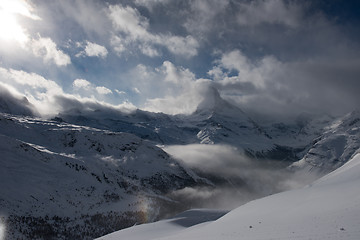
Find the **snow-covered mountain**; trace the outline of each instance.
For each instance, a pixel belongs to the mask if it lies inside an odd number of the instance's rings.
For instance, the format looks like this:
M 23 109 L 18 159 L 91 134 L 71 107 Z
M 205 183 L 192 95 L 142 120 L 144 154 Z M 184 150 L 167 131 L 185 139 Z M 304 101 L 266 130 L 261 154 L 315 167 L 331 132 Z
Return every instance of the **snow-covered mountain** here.
M 141 240 L 151 240 L 156 239 L 179 240 L 186 239 L 190 240 L 235 239 L 259 240 L 278 239 L 325 239 L 336 240 L 340 239 L 353 240 L 360 239 L 359 225 L 360 221 L 360 201 L 358 189 L 360 182 L 360 154 L 357 154 L 343 166 L 331 173 L 320 179 L 313 184 L 301 189 L 284 192 L 250 202 L 232 211 L 220 218 L 221 213 L 215 214 L 208 210 L 202 210 L 191 211 L 173 218 L 160 221 L 155 223 L 136 226 L 98 238 L 105 240 L 132 239 Z
M 196 128 L 199 130 L 196 135 L 199 143 L 211 144 L 215 144 L 219 143 L 232 145 L 248 151 L 254 152 L 270 150 L 273 146 L 270 136 L 253 120 L 248 116 L 239 108 L 222 99 L 218 91 L 214 88 L 209 88 L 205 98 L 199 105 L 196 111 L 190 116 L 183 117 L 183 126 L 187 126 L 191 128 Z
M 30 103 L 26 97 L 15 96 L 14 94 L 10 93 L 8 89 L 4 88 L 0 83 L 0 112 L 19 115 L 30 116 L 34 116 L 36 111 L 35 112 L 35 107 Z
M 187 144 L 199 143 L 204 144 L 227 144 L 243 150 L 253 157 L 266 158 L 295 161 L 299 159 L 295 154 L 299 152 L 313 139 L 306 141 L 298 141 L 296 146 L 288 146 L 288 142 L 284 140 L 284 133 L 282 140 L 276 135 L 276 126 L 271 129 L 265 129 L 258 124 L 239 108 L 222 99 L 217 90 L 213 88 L 209 88 L 205 98 L 199 105 L 196 111 L 190 115 L 177 115 L 173 116 L 160 113 L 155 113 L 138 110 L 131 113 L 123 113 L 110 109 L 79 109 L 77 108 L 69 109 L 59 114 L 56 118 L 59 121 L 63 121 L 75 124 L 89 126 L 114 131 L 127 132 L 162 145 Z M 307 136 L 315 136 L 314 132 L 302 133 Z M 275 132 L 276 140 L 266 131 Z M 318 129 L 312 129 L 317 133 Z
M 6 114 L 0 114 L 0 216 L 4 216 L 7 226 L 8 238 L 26 238 L 30 239 L 47 236 L 51 238 L 91 238 L 138 223 L 154 220 L 161 216 L 163 212 L 177 207 L 177 203 L 162 196 L 167 192 L 205 182 L 191 171 L 183 167 L 162 150 L 151 143 L 131 134 L 125 133 L 117 133 L 93 128 Z
M 326 114 L 317 114 L 301 113 L 294 119 L 289 121 L 283 122 L 275 122 L 265 123 L 261 125 L 265 130 L 271 137 L 273 141 L 276 145 L 292 147 L 293 148 L 303 148 L 305 143 L 310 143 L 316 138 L 320 136 L 325 130 L 336 118 Z
M 36 238 L 45 236 L 59 238 L 93 238 L 138 223 L 152 221 L 187 208 L 188 199 L 183 196 L 192 191 L 205 195 L 212 191 L 222 194 L 221 187 L 227 192 L 235 192 L 239 196 L 263 191 L 262 196 L 275 193 L 282 189 L 272 186 L 274 178 L 283 180 L 276 171 L 302 158 L 302 160 L 291 165 L 290 170 L 304 172 L 317 168 L 319 173 L 323 175 L 341 166 L 358 152 L 360 147 L 359 138 L 360 112 L 355 112 L 331 124 L 332 118 L 328 116 L 301 115 L 294 123 L 274 123 L 260 125 L 239 108 L 222 99 L 216 90 L 210 88 L 206 97 L 193 114 L 172 116 L 161 113 L 153 113 L 140 110 L 125 113 L 112 108 L 94 106 L 86 108 L 76 104 L 50 120 L 35 118 L 32 105 L 25 99 L 11 97 L 10 92 L 0 96 L 0 132 L 0 224 L 6 220 L 8 238 Z M 181 161 L 170 156 L 156 145 L 164 145 L 166 150 L 173 145 L 189 159 Z M 187 218 L 196 223 L 220 215 L 208 210 L 203 218 L 194 220 L 191 213 Z M 191 151 L 199 155 L 201 164 L 184 164 L 192 161 Z M 221 168 L 221 160 L 230 165 L 218 172 L 215 167 Z M 202 148 L 197 146 L 217 146 L 214 148 Z M 254 198 L 244 196 L 247 201 Z M 207 150 L 207 156 L 201 155 Z
M 291 165 L 290 168 L 294 170 L 313 171 L 323 175 L 332 171 L 341 166 L 354 156 L 360 150 L 360 111 L 355 111 L 346 115 L 346 116 L 335 121 L 325 129 L 325 130 L 318 138 L 314 139 L 310 149 L 301 160 Z

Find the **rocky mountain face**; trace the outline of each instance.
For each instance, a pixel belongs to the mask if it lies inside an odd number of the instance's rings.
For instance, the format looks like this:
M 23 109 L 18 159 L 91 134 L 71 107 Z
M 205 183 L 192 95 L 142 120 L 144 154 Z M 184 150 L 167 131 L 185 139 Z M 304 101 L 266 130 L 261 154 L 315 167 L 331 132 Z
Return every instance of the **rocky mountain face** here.
M 360 111 L 355 111 L 348 114 L 344 117 L 337 120 L 330 124 L 320 136 L 314 139 L 309 150 L 301 160 L 291 165 L 289 169 L 295 170 L 310 171 L 316 172 L 322 175 L 326 174 L 336 169 L 341 166 L 354 156 L 355 154 L 359 152 L 360 146 Z
M 183 167 L 162 150 L 151 143 L 131 134 L 125 133 L 118 133 L 86 127 L 6 114 L 0 114 L 0 150 L 1 154 L 0 183 L 0 216 L 6 216 L 8 238 L 26 238 L 31 239 L 47 236 L 51 238 L 92 238 L 138 223 L 154 220 L 162 216 L 162 212 L 179 207 L 176 202 L 163 197 L 167 192 L 206 182 L 191 171 Z

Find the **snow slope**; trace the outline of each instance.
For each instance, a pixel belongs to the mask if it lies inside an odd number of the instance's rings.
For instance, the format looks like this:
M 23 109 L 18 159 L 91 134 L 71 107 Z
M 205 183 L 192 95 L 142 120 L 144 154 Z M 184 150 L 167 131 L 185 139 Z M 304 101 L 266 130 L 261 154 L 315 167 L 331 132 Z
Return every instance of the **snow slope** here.
M 208 209 L 193 209 L 184 212 L 173 217 L 172 218 L 152 223 L 139 225 L 137 226 L 125 229 L 119 232 L 112 233 L 98 239 L 114 240 L 121 239 L 144 240 L 151 239 L 155 239 L 168 236 L 182 231 L 187 228 L 200 224 L 206 223 L 211 221 L 215 221 L 227 213 L 227 211 L 216 210 Z
M 320 179 L 311 185 L 301 189 L 284 192 L 250 202 L 230 212 L 221 218 L 215 221 L 181 227 L 175 223 L 177 216 L 173 219 L 160 221 L 152 224 L 135 226 L 100 238 L 104 240 L 127 239 L 163 239 L 174 240 L 193 239 L 199 240 L 203 239 L 210 240 L 227 239 L 231 240 L 240 239 L 253 240 L 286 239 L 325 239 L 336 240 L 340 239 L 353 240 L 360 240 L 360 195 L 358 189 L 360 182 L 360 154 L 358 154 L 340 168 Z M 200 212 L 196 215 L 206 215 L 207 211 Z

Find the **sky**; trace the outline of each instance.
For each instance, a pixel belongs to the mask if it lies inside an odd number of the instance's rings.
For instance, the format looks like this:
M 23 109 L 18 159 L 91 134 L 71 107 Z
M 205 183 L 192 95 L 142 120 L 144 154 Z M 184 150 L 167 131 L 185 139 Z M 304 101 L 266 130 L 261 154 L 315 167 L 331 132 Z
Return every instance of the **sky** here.
M 83 107 L 101 106 L 127 111 L 139 108 L 144 110 L 172 114 L 191 114 L 206 96 L 208 87 L 216 88 L 222 97 L 249 113 L 273 116 L 294 116 L 303 112 L 318 113 L 343 114 L 357 108 L 360 102 L 360 28 L 360 1 L 320 0 L 184 0 L 54 0 L 50 1 L 34 0 L 0 0 L 0 90 L 4 89 L 19 98 L 25 96 L 41 115 L 49 115 L 70 109 L 73 103 L 82 103 Z

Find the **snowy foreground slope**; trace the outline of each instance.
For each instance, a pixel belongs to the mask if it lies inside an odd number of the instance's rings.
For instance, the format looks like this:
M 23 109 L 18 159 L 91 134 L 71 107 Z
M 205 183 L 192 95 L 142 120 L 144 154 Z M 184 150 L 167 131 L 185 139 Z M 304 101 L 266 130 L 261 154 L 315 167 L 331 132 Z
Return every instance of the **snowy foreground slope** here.
M 360 154 L 357 154 L 343 166 L 306 187 L 301 189 L 284 192 L 250 202 L 230 212 L 214 222 L 207 216 L 211 215 L 211 211 L 207 210 L 202 211 L 198 210 L 186 216 L 177 216 L 172 219 L 165 220 L 150 224 L 140 225 L 99 238 L 105 240 L 126 239 L 130 240 L 151 239 L 167 239 L 172 240 L 195 239 L 217 240 L 222 239 L 243 239 L 250 240 L 255 239 L 259 240 L 276 239 L 331 239 L 336 240 L 341 239 L 356 240 L 360 239 L 360 195 L 359 191 L 360 179 Z M 203 221 L 194 221 L 193 219 L 200 219 L 203 215 Z M 213 220 L 220 216 L 213 216 Z

